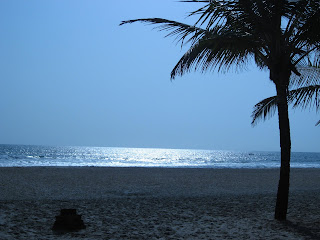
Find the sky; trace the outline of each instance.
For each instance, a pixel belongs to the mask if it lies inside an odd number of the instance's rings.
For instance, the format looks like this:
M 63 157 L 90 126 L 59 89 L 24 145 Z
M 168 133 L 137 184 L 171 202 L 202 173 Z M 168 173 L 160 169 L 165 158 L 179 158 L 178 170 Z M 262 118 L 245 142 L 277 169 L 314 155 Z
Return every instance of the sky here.
M 166 32 L 159 32 L 152 27 L 141 23 L 119 26 L 122 20 L 153 17 L 160 17 L 192 24 L 195 19 L 185 18 L 189 12 L 200 7 L 200 3 L 183 3 L 172 0 L 131 0 L 115 1 L 92 0 L 0 0 L 0 66 L 0 144 L 24 144 L 47 145 L 120 147 L 178 148 L 248 151 L 279 151 L 279 133 L 277 116 L 251 127 L 251 113 L 255 104 L 261 100 L 275 94 L 274 84 L 269 80 L 267 71 L 260 71 L 253 64 L 240 72 L 233 71 L 226 73 L 209 72 L 205 73 L 195 72 L 170 80 L 170 72 L 182 55 L 187 51 L 187 47 L 183 48 L 171 38 L 164 38 Z M 319 138 L 320 127 L 314 127 L 320 116 L 313 111 L 290 110 L 292 145 L 292 151 L 301 152 L 320 152 Z

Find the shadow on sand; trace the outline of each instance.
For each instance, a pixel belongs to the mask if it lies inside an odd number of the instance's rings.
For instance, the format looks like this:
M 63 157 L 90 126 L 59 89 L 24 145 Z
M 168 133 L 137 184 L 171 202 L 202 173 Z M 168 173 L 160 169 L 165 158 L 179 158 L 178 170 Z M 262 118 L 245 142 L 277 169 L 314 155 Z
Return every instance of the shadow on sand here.
M 283 222 L 284 227 L 288 228 L 291 232 L 294 232 L 301 236 L 305 236 L 307 240 L 308 239 L 320 239 L 320 226 L 319 222 L 316 222 L 312 224 L 306 224 L 298 222 L 298 223 L 287 220 Z

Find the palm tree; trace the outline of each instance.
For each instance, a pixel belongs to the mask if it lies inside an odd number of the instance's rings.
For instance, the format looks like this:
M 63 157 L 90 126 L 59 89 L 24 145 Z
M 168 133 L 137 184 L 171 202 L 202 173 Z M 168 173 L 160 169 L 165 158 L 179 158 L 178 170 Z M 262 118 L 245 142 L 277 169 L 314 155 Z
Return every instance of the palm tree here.
M 320 50 L 320 35 L 318 28 L 320 21 L 320 4 L 318 0 L 216 0 L 186 0 L 185 2 L 194 2 L 203 3 L 202 7 L 190 13 L 190 16 L 200 16 L 194 25 L 190 25 L 160 18 L 151 18 L 123 21 L 120 25 L 137 22 L 155 24 L 160 31 L 168 31 L 167 36 L 175 37 L 183 46 L 187 45 L 189 49 L 181 58 L 171 72 L 171 78 L 184 75 L 192 70 L 209 71 L 213 70 L 226 71 L 233 67 L 242 68 L 253 59 L 256 65 L 261 69 L 269 69 L 270 79 L 275 85 L 277 94 L 277 103 L 279 123 L 281 156 L 280 176 L 275 213 L 275 218 L 279 220 L 286 220 L 289 191 L 291 144 L 287 97 L 291 75 L 300 75 L 296 65 L 307 58 L 312 54 L 318 54 Z
M 288 104 L 293 104 L 293 108 L 299 107 L 303 109 L 310 108 L 314 107 L 317 112 L 320 108 L 320 56 L 313 61 L 308 61 L 308 63 L 303 65 L 299 64 L 297 67 L 302 76 L 298 77 L 294 76 L 291 79 L 292 84 L 287 97 Z M 262 119 L 265 120 L 273 116 L 277 109 L 277 96 L 272 96 L 261 101 L 254 106 L 254 110 L 252 114 L 252 125 L 256 125 L 258 120 Z M 320 119 L 316 124 L 316 126 L 320 124 Z

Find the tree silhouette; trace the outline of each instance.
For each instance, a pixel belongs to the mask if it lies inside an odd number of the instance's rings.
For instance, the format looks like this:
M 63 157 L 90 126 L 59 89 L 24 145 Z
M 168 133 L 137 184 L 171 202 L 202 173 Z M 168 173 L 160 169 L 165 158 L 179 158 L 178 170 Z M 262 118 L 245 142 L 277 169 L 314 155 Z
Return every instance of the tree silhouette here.
M 296 66 L 307 59 L 313 54 L 319 54 L 320 50 L 320 5 L 319 0 L 187 0 L 182 2 L 199 3 L 203 5 L 188 16 L 199 16 L 194 25 L 190 25 L 160 18 L 151 18 L 123 21 L 120 25 L 137 22 L 155 24 L 158 30 L 170 32 L 165 36 L 173 37 L 184 46 L 189 46 L 188 50 L 181 58 L 171 72 L 171 78 L 184 75 L 192 70 L 209 71 L 213 70 L 222 71 L 227 71 L 233 66 L 242 68 L 253 59 L 256 65 L 261 69 L 269 69 L 270 79 L 275 85 L 277 94 L 277 104 L 279 124 L 281 157 L 280 175 L 275 212 L 275 218 L 279 220 L 286 220 L 289 191 L 291 143 L 287 98 L 289 94 L 289 88 L 291 75 L 301 76 Z
M 317 56 L 313 62 L 309 60 L 308 63 L 302 65 L 300 63 L 297 67 L 302 76 L 298 77 L 294 76 L 291 79 L 291 85 L 288 94 L 287 98 L 288 104 L 292 104 L 294 108 L 299 108 L 303 109 L 310 108 L 315 108 L 317 112 L 320 108 L 320 56 Z M 252 124 L 255 125 L 257 121 L 261 119 L 265 120 L 273 116 L 277 109 L 277 96 L 272 96 L 261 101 L 254 106 L 254 110 L 252 114 Z M 319 120 L 316 125 L 320 124 Z

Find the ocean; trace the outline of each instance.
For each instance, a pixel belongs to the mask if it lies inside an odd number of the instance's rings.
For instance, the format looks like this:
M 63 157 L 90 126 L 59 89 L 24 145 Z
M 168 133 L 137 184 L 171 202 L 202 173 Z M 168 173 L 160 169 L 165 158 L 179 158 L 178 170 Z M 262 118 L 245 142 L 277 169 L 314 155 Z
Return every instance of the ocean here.
M 56 166 L 60 167 L 75 166 L 110 167 L 155 167 L 178 168 L 276 168 L 280 167 L 280 152 L 264 152 L 256 151 L 248 152 L 236 151 L 214 150 L 176 149 L 136 148 L 93 147 L 85 147 L 47 146 L 20 145 L 0 145 L 0 167 L 22 167 L 45 166 Z M 320 168 L 320 153 L 293 152 L 291 156 L 291 167 L 296 168 Z

